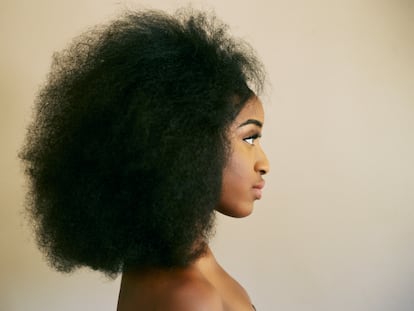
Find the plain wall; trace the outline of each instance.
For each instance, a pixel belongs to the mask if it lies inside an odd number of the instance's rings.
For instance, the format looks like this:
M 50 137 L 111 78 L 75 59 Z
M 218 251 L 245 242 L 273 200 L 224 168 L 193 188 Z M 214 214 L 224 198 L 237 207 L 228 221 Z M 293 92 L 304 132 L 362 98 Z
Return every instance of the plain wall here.
M 234 34 L 242 37 L 253 45 L 267 68 L 269 84 L 264 95 L 266 118 L 263 142 L 272 165 L 263 199 L 257 203 L 253 215 L 242 220 L 219 217 L 213 247 L 220 262 L 248 291 L 258 310 L 306 311 L 310 310 L 397 311 L 414 311 L 414 2 L 410 0 L 356 0 L 228 1 L 193 1 L 195 8 L 214 8 L 218 16 L 229 24 Z M 72 37 L 94 24 L 106 21 L 124 8 L 159 8 L 171 11 L 188 2 L 181 1 L 55 0 L 1 0 L 0 6 L 0 244 L 0 311 L 46 310 L 115 310 L 120 278 L 113 281 L 85 268 L 68 276 L 53 271 L 36 248 L 32 234 L 22 213 L 24 200 L 24 178 L 16 154 L 21 144 L 30 116 L 33 99 L 49 68 L 52 53 L 64 47 Z

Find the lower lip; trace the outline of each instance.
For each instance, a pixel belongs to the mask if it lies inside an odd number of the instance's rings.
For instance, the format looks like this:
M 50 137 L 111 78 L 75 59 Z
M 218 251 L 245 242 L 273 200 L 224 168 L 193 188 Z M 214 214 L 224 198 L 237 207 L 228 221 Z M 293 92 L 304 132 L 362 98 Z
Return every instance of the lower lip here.
M 253 191 L 256 199 L 261 199 L 262 195 L 262 190 L 258 188 L 253 188 Z

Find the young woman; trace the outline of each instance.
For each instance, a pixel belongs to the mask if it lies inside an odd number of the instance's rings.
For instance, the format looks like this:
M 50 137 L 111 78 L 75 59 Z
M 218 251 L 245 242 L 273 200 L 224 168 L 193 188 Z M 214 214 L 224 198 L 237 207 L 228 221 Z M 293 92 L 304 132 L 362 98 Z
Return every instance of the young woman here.
M 254 308 L 245 290 L 219 266 L 208 246 L 216 211 L 234 217 L 245 217 L 252 212 L 254 201 L 261 198 L 264 185 L 263 175 L 269 171 L 268 161 L 260 145 L 264 116 L 262 104 L 250 87 L 260 88 L 263 80 L 261 67 L 248 46 L 229 37 L 225 26 L 211 16 L 195 11 L 181 11 L 173 16 L 157 11 L 129 12 L 106 26 L 97 27 L 74 40 L 70 47 L 55 56 L 51 72 L 37 99 L 35 117 L 28 131 L 26 142 L 21 153 L 31 185 L 28 209 L 33 217 L 39 245 L 53 266 L 60 271 L 69 272 L 78 267 L 86 266 L 110 275 L 123 273 L 117 311 L 147 310 L 156 311 L 202 311 L 246 311 Z

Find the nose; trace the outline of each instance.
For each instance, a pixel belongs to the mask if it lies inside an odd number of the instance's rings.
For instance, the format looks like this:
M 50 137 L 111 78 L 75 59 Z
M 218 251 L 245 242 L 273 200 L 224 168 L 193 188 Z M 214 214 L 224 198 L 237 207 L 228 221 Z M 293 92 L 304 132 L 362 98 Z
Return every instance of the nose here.
M 270 164 L 266 155 L 262 148 L 260 147 L 258 150 L 257 159 L 255 165 L 255 171 L 256 171 L 260 173 L 260 175 L 264 175 L 268 173 L 270 169 Z

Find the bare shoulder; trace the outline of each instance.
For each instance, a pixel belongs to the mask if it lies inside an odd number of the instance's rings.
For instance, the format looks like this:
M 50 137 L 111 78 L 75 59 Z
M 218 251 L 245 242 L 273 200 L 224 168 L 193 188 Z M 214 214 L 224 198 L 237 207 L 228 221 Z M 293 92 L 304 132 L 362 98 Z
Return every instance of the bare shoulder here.
M 188 277 L 186 278 L 180 278 L 165 289 L 160 300 L 157 304 L 156 311 L 224 311 L 222 299 L 217 290 L 207 281 L 196 277 Z

